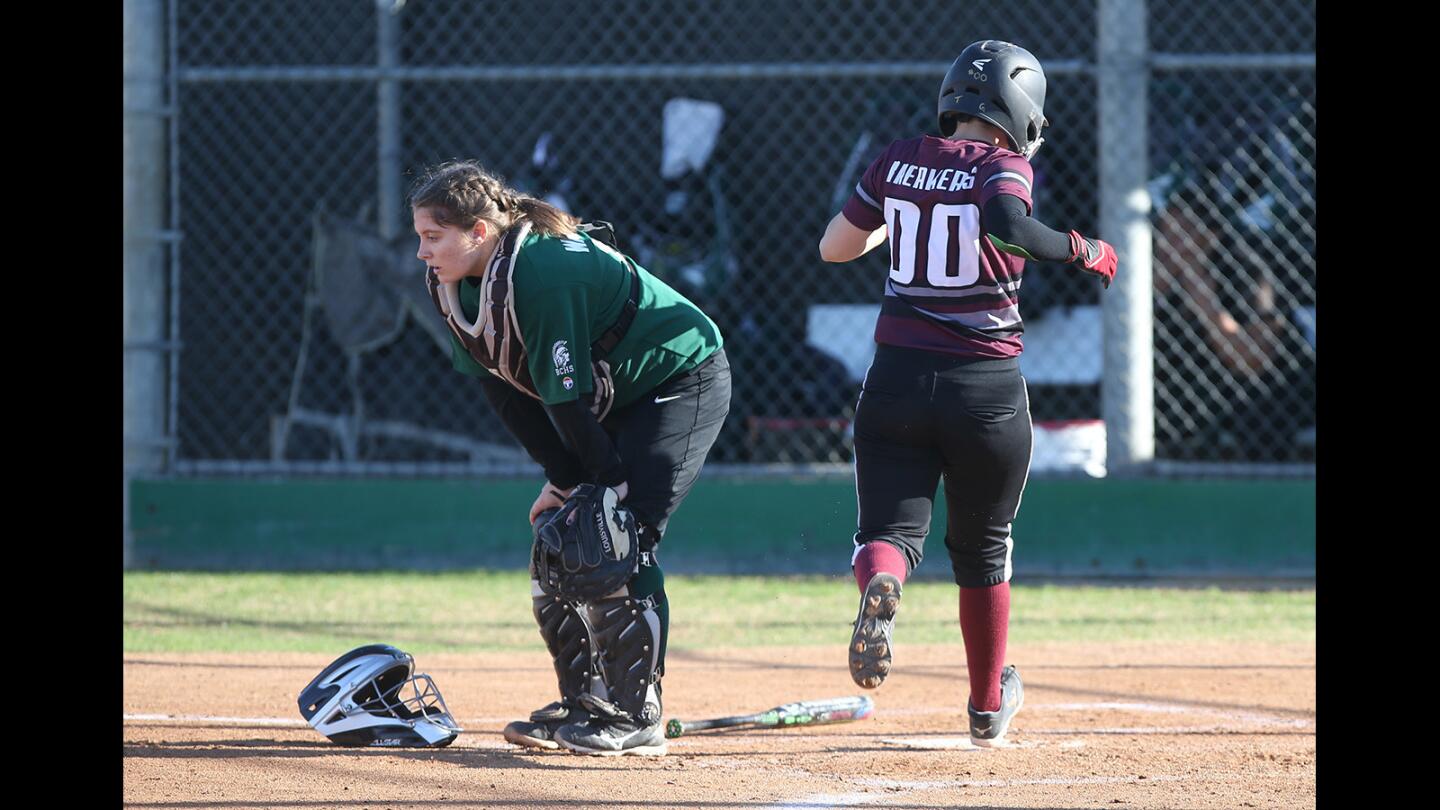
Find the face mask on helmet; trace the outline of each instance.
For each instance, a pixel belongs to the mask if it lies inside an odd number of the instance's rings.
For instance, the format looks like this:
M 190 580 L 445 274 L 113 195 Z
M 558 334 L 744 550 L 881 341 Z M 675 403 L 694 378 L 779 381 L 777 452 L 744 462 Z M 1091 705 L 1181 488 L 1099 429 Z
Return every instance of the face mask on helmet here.
M 390 645 L 376 644 L 356 648 L 332 662 L 303 689 L 298 698 L 301 715 L 315 729 L 337 744 L 349 746 L 381 745 L 386 746 L 442 747 L 452 742 L 461 731 L 429 675 L 414 673 L 414 657 Z

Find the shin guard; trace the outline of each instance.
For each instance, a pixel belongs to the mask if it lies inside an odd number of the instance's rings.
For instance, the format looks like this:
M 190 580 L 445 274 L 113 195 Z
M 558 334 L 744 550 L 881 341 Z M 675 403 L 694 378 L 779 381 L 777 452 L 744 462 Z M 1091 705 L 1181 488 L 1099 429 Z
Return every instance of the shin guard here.
M 589 633 L 582 615 L 583 609 L 573 603 L 540 593 L 538 587 L 532 587 L 533 612 L 543 639 L 552 658 L 562 702 L 578 707 L 579 696 L 592 690 L 593 673 Z
M 597 668 L 608 693 L 608 698 L 592 691 L 582 703 L 593 713 L 629 720 L 645 727 L 660 722 L 661 708 L 659 692 L 661 623 L 654 595 L 644 598 L 631 597 L 628 585 L 610 597 L 586 603 L 581 607 L 589 631 Z

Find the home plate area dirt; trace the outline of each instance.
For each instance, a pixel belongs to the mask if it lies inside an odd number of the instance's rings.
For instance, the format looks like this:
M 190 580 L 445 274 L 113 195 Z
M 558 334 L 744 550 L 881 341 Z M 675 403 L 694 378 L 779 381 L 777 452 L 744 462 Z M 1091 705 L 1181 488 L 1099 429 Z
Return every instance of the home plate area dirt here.
M 556 697 L 553 669 L 539 645 L 533 653 L 417 655 L 417 670 L 430 673 L 465 732 L 444 750 L 338 747 L 302 723 L 296 702 L 298 691 L 335 656 L 302 654 L 125 654 L 124 662 L 123 800 L 128 808 L 581 808 L 1115 808 L 1287 808 L 1316 806 L 1316 656 L 1314 644 L 1011 644 L 1010 657 L 1025 681 L 1025 704 L 1011 728 L 1009 748 L 986 750 L 969 745 L 965 715 L 968 687 L 961 645 L 897 646 L 893 673 L 876 691 L 874 716 L 858 722 L 808 728 L 716 730 L 672 739 L 665 757 L 602 757 L 516 748 L 500 738 L 501 727 Z M 685 720 L 753 713 L 790 701 L 857 694 L 842 647 L 670 650 L 664 684 L 665 717 Z

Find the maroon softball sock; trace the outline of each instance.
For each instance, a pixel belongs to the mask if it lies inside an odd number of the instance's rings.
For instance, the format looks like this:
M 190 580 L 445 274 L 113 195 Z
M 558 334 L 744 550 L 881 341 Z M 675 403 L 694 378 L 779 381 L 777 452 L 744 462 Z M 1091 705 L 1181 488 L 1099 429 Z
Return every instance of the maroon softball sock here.
M 907 572 L 907 563 L 903 553 L 893 545 L 884 541 L 872 541 L 863 546 L 854 560 L 853 568 L 857 583 L 862 593 L 872 577 L 877 573 L 883 572 L 893 574 L 903 585 Z
M 966 653 L 971 692 L 971 703 L 977 711 L 997 711 L 1001 704 L 1001 676 L 1005 661 L 1010 603 L 1009 582 L 989 587 L 960 589 L 959 616 Z

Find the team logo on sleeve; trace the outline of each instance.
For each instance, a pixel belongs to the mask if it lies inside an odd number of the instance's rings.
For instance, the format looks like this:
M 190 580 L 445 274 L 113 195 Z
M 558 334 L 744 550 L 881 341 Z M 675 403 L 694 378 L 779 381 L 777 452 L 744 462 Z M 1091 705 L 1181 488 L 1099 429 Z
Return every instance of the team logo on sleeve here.
M 572 363 L 570 353 L 567 345 L 568 341 L 562 339 L 555 342 L 552 347 L 552 358 L 555 369 L 556 376 L 560 376 L 574 372 L 574 367 Z

